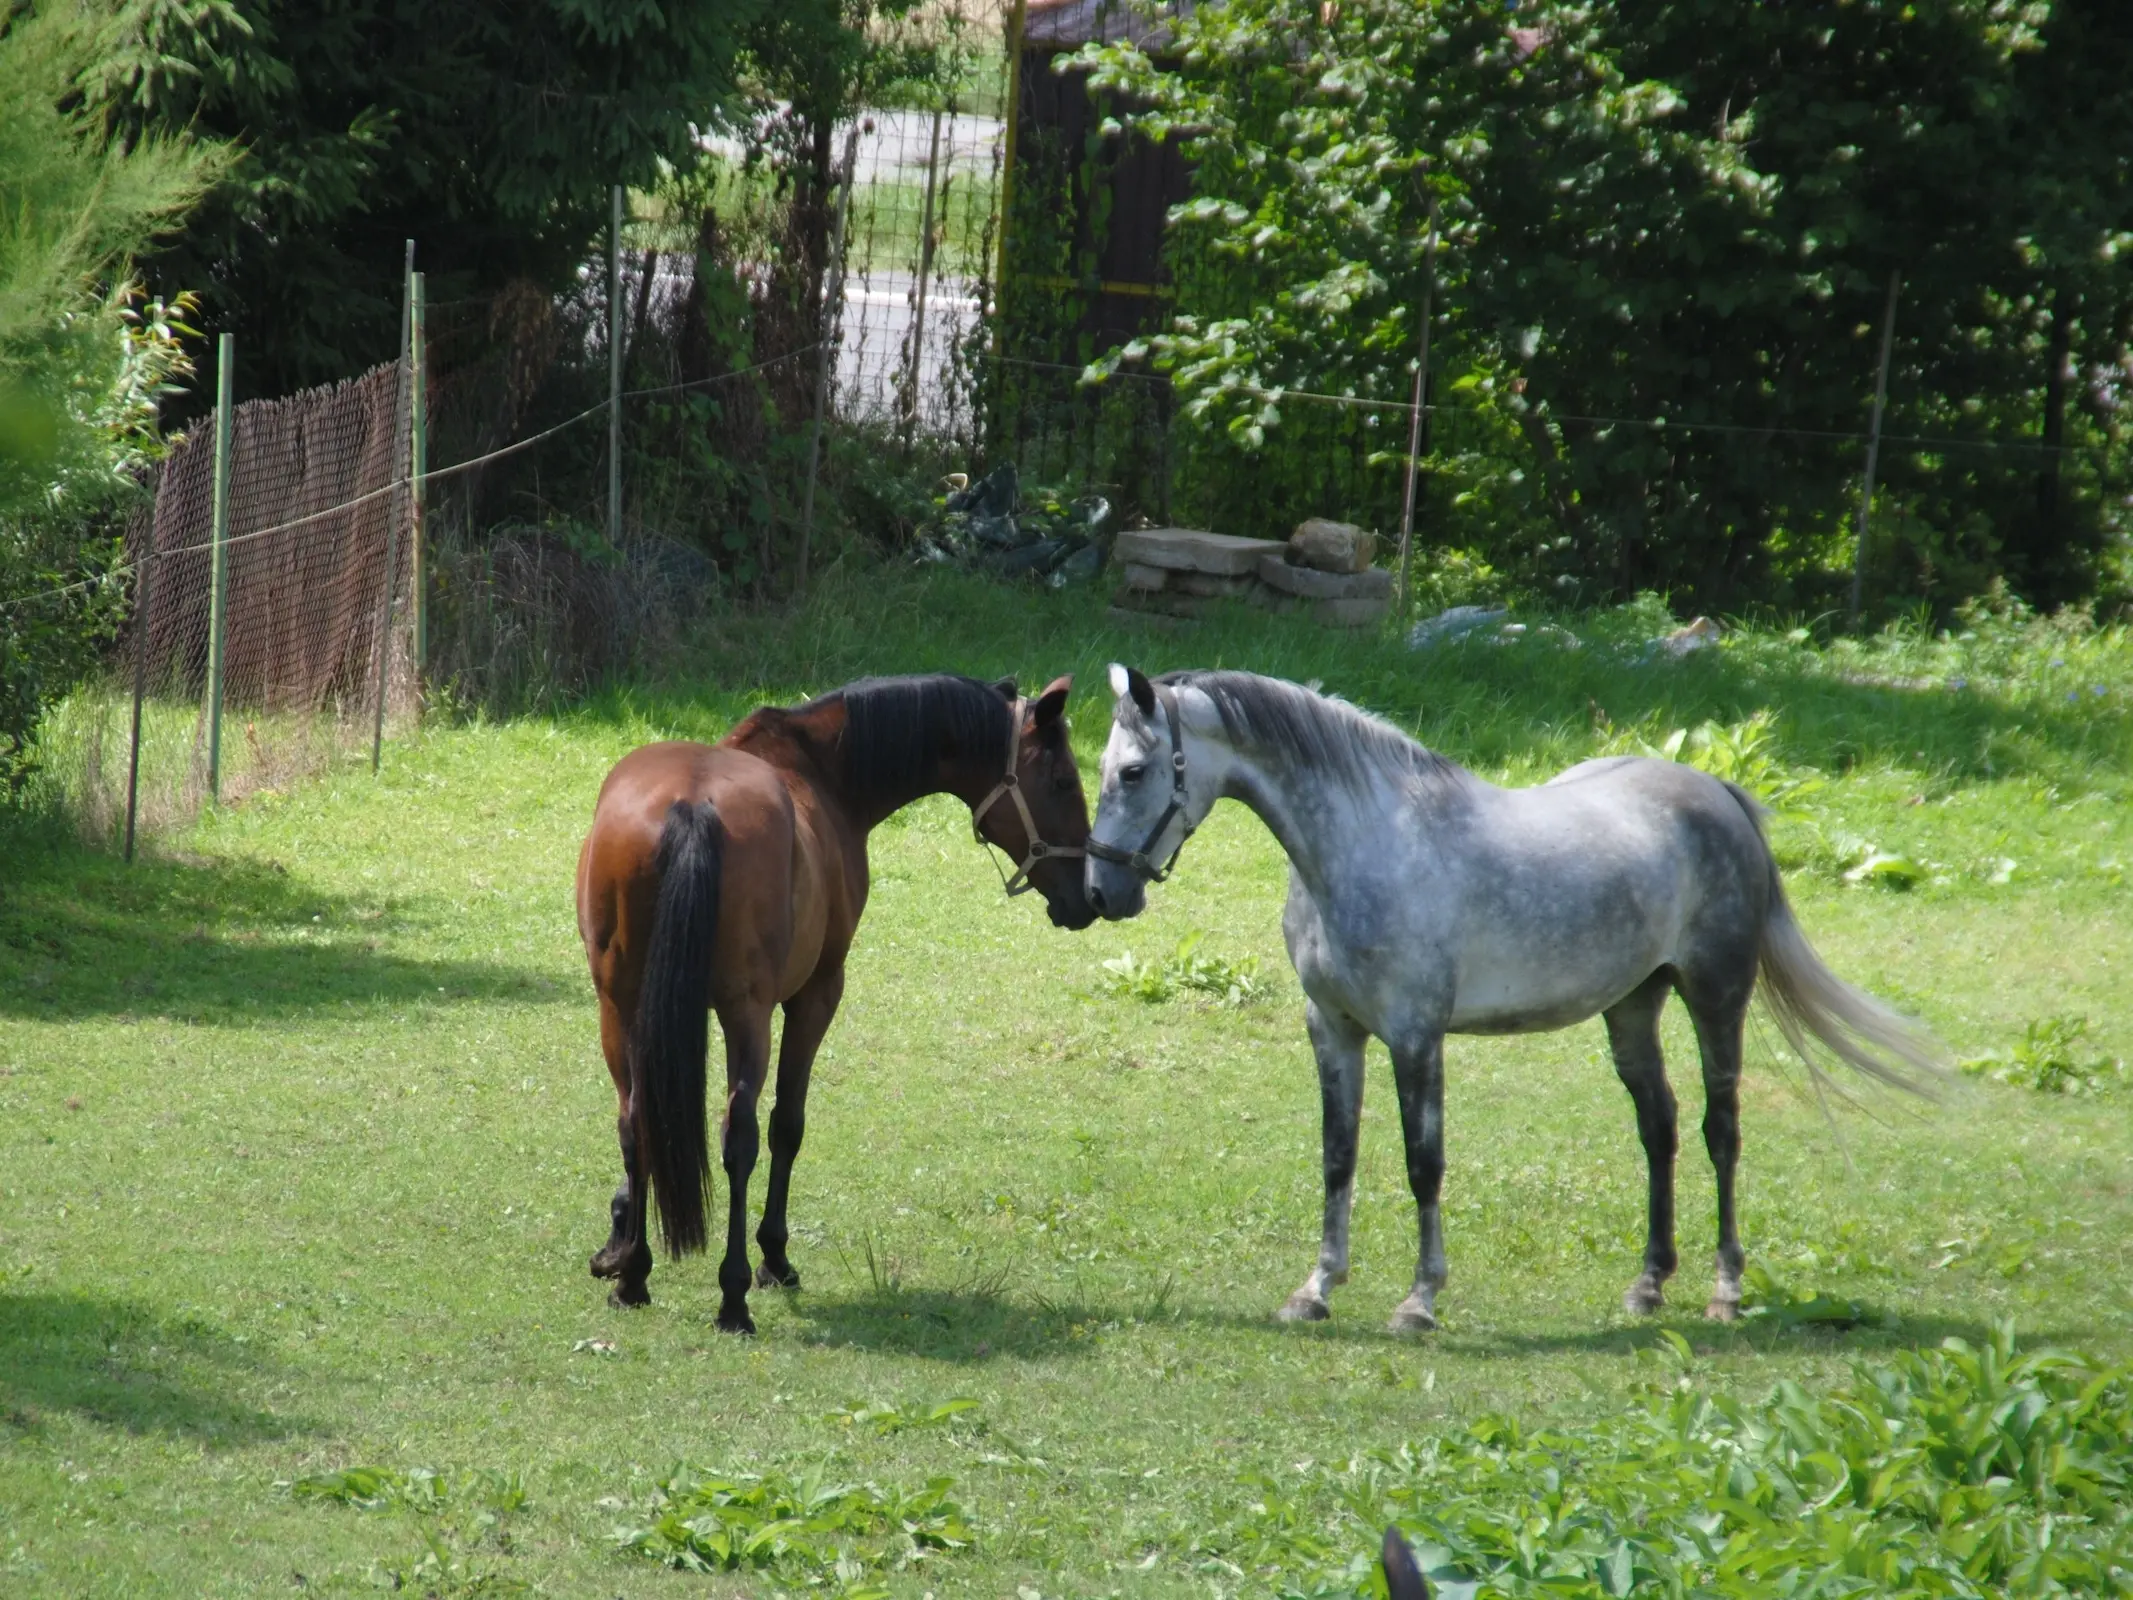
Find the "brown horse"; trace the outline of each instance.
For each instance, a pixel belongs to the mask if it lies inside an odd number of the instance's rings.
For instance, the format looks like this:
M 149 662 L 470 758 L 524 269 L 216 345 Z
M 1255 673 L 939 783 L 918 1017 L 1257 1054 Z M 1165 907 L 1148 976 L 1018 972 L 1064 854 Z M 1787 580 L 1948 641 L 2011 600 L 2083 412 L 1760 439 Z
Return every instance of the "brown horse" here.
M 747 1189 L 758 1152 L 757 1100 L 768 1068 L 772 1009 L 784 1006 L 775 1106 L 768 1121 L 771 1164 L 755 1285 L 798 1287 L 787 1253 L 787 1199 L 813 1059 L 842 997 L 845 961 L 869 892 L 868 833 L 892 813 L 926 794 L 951 793 L 972 806 L 974 832 L 1019 862 L 1008 892 L 1042 891 L 1054 924 L 1080 930 L 1095 920 L 1084 896 L 1080 855 L 1090 824 L 1064 718 L 1070 677 L 1026 702 L 1011 679 L 992 685 L 941 675 L 862 680 L 794 709 L 759 708 L 716 746 L 671 741 L 634 750 L 605 779 L 577 873 L 578 920 L 599 1001 L 602 1045 L 617 1092 L 624 1181 L 611 1202 L 611 1237 L 590 1263 L 594 1276 L 615 1279 L 614 1304 L 646 1304 L 652 1255 L 645 1233 L 647 1179 L 670 1256 L 704 1249 L 710 1176 L 706 1124 L 707 1012 L 716 1012 L 725 1040 L 727 1092 L 721 1139 L 729 1209 L 718 1327 L 748 1333 Z

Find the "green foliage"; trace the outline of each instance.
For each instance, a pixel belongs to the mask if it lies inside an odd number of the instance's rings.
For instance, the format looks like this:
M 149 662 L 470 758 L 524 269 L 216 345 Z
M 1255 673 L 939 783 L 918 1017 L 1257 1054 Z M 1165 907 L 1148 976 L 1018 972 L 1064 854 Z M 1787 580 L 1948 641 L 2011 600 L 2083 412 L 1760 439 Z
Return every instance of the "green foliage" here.
M 1447 1600 L 1481 1597 L 1778 1596 L 2010 1596 L 2125 1593 L 2133 1536 L 2133 1376 L 2053 1349 L 2018 1352 L 2010 1323 L 1980 1346 L 1953 1337 L 1935 1348 L 1856 1368 L 1849 1379 L 1819 1394 L 1787 1380 L 1760 1402 L 1742 1402 L 1697 1383 L 1687 1341 L 1668 1332 L 1653 1353 L 1665 1381 L 1647 1405 L 1582 1428 L 1530 1428 L 1496 1415 L 1418 1445 L 1307 1476 L 1293 1489 L 1262 1479 L 1258 1503 L 1213 1548 L 1268 1579 L 1282 1596 L 1383 1596 L 1374 1561 L 1376 1531 L 1396 1520 Z
M 1996 1053 L 1964 1060 L 1960 1069 L 1967 1075 L 1988 1078 L 1996 1082 L 2044 1094 L 2095 1095 L 2123 1085 L 2128 1079 L 2123 1061 L 2094 1054 L 2084 1042 L 2091 1026 L 2087 1016 L 2055 1016 L 2030 1020 L 2020 1040 L 2004 1055 Z
M 1234 1007 L 1262 1002 L 1271 995 L 1270 985 L 1258 977 L 1258 958 L 1249 956 L 1236 960 L 1200 953 L 1205 933 L 1195 929 L 1182 937 L 1169 955 L 1157 960 L 1140 961 L 1129 951 L 1103 962 L 1105 992 L 1150 1003 L 1164 1003 L 1189 992 L 1206 997 L 1215 1005 Z
M 845 1596 L 887 1594 L 873 1579 L 970 1546 L 975 1538 L 962 1510 L 948 1497 L 954 1480 L 940 1476 L 913 1492 L 826 1480 L 819 1469 L 804 1476 L 700 1473 L 677 1469 L 654 1491 L 650 1523 L 618 1529 L 613 1537 L 621 1549 L 691 1572 L 760 1571 L 777 1580 L 819 1584 L 834 1581 Z
M 190 370 L 181 344 L 190 297 L 144 301 L 128 281 L 132 257 L 181 221 L 221 166 L 221 151 L 179 133 L 115 143 L 79 107 L 75 85 L 112 45 L 113 33 L 86 10 L 59 6 L 0 16 L 0 212 L 0 799 L 16 794 L 34 766 L 33 742 L 43 713 L 116 633 L 129 589 L 121 574 L 112 514 L 130 499 L 138 470 L 158 453 L 157 405 Z
M 371 1577 L 383 1587 L 444 1600 L 528 1592 L 523 1581 L 471 1562 L 468 1552 L 488 1544 L 501 1554 L 511 1549 L 505 1521 L 526 1510 L 528 1498 L 519 1474 L 482 1470 L 456 1477 L 418 1466 L 404 1473 L 390 1468 L 358 1466 L 327 1474 L 302 1477 L 287 1485 L 293 1498 L 401 1515 L 413 1525 L 420 1547 L 408 1560 L 375 1563 Z
M 2133 336 L 2133 287 L 2117 261 L 2133 228 L 2133 190 L 2115 153 L 2133 139 L 2128 100 L 2106 87 L 2133 67 L 2133 16 L 2101 0 L 2016 8 L 1981 0 L 1837 7 L 1544 0 L 1509 11 L 1496 0 L 1238 0 L 1177 19 L 1177 48 L 1157 63 L 1126 44 L 1084 52 L 1097 87 L 1137 99 L 1124 124 L 1190 142 L 1197 193 L 1172 216 L 1177 316 L 1137 350 L 1176 379 L 1192 434 L 1179 485 L 1239 532 L 1277 531 L 1300 514 L 1333 512 L 1387 525 L 1397 473 L 1345 506 L 1323 504 L 1329 457 L 1345 449 L 1391 464 L 1405 454 L 1404 417 L 1377 414 L 1377 433 L 1291 391 L 1405 401 L 1412 382 L 1432 214 L 1439 222 L 1432 363 L 1435 400 L 1422 524 L 1429 541 L 1475 550 L 1531 592 L 1592 598 L 1660 587 L 1712 606 L 1780 597 L 1819 606 L 1848 570 L 1859 445 L 1868 412 L 1889 272 L 1904 274 L 1888 431 L 1913 441 L 1884 450 L 1871 572 L 1879 588 L 1952 603 L 2001 574 L 2030 597 L 2054 604 L 2108 583 L 2126 512 L 2107 490 L 2126 459 L 2113 378 Z M 1980 447 L 2027 438 L 2047 449 Z

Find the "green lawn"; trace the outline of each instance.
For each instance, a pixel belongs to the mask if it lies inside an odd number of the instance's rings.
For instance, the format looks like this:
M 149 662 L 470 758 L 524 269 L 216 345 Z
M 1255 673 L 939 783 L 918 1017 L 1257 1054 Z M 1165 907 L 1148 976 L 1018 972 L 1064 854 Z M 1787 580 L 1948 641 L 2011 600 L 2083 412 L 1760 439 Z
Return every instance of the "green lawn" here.
M 2084 1059 L 2133 1056 L 2124 800 L 2133 771 L 2133 652 L 2123 637 L 2000 628 L 1960 646 L 1901 636 L 1842 652 L 1757 633 L 1699 659 L 1640 663 L 1605 642 L 1640 619 L 1596 619 L 1584 650 L 1475 645 L 1425 655 L 1252 616 L 1176 636 L 1120 630 L 1093 595 L 1017 594 L 955 576 L 838 579 L 798 618 L 736 620 L 675 676 L 550 719 L 438 729 L 389 747 L 382 779 L 353 770 L 201 820 L 129 869 L 45 823 L 0 822 L 0 1591 L 24 1595 L 355 1593 L 400 1577 L 412 1592 L 626 1595 L 795 1589 L 808 1569 L 702 1578 L 615 1549 L 675 1463 L 916 1491 L 945 1475 L 975 1542 L 880 1580 L 896 1595 L 1268 1594 L 1285 1578 L 1209 1551 L 1274 1492 L 1326 1502 L 1324 1464 L 1423 1442 L 1490 1412 L 1576 1425 L 1643 1403 L 1668 1328 L 1697 1386 L 1755 1398 L 1788 1377 L 1817 1392 L 1868 1359 L 2017 1321 L 2022 1339 L 2133 1359 L 2133 1087 L 2083 1098 L 1968 1081 L 1938 1107 L 1871 1097 L 1829 1126 L 1764 1040 L 1744 1088 L 1743 1238 L 1779 1286 L 1859 1302 L 1846 1327 L 1778 1315 L 1705 1325 L 1712 1207 L 1686 1028 L 1674 1012 L 1667 1037 L 1683 1098 L 1683 1272 L 1656 1326 L 1619 1310 L 1640 1254 L 1644 1162 L 1598 1028 L 1450 1046 L 1445 1327 L 1420 1340 L 1381 1331 L 1412 1273 L 1413 1224 L 1383 1051 L 1373 1048 L 1352 1279 L 1322 1327 L 1268 1320 L 1314 1259 L 1319 1201 L 1316 1081 L 1278 931 L 1284 863 L 1250 815 L 1222 807 L 1140 921 L 1067 936 L 1000 891 L 954 803 L 920 804 L 876 833 L 874 895 L 815 1087 L 793 1203 L 801 1294 L 757 1294 L 758 1339 L 713 1332 L 715 1260 L 657 1267 L 648 1311 L 615 1313 L 586 1271 L 615 1178 L 613 1104 L 570 908 L 573 857 L 606 767 L 647 738 L 716 735 L 759 699 L 792 700 L 866 671 L 1078 672 L 1075 739 L 1089 776 L 1108 721 L 1102 663 L 1239 665 L 1324 681 L 1491 775 L 1524 782 L 1601 746 L 1773 710 L 1775 735 L 1749 762 L 1764 783 L 1818 776 L 1775 831 L 1803 923 L 1837 970 L 1924 1014 L 1963 1056 L 2011 1048 L 2032 1019 L 2085 1015 Z M 1104 959 L 1159 956 L 1196 928 L 1212 955 L 1257 959 L 1273 997 L 1240 1009 L 1109 996 Z M 294 1481 L 358 1466 L 519 1475 L 526 1503 L 488 1514 L 463 1490 L 432 1516 L 292 1493 Z M 1871 848 L 1911 865 L 1909 891 L 1844 881 Z M 814 1571 L 829 1593 L 875 1581 L 852 1564 Z

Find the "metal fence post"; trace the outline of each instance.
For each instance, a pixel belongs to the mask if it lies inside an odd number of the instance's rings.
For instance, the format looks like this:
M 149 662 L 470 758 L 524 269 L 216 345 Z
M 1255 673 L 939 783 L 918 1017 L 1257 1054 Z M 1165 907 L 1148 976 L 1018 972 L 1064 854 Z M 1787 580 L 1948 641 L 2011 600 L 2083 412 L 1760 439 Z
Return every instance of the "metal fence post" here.
M 156 558 L 155 546 L 156 530 L 152 509 L 143 538 L 144 550 L 139 563 L 134 612 L 134 680 L 124 848 L 124 859 L 129 865 L 134 860 L 140 767 L 140 758 L 147 665 L 147 641 L 152 574 Z
M 412 335 L 409 353 L 410 375 L 410 409 L 411 594 L 414 630 L 414 656 L 418 679 L 427 667 L 426 508 L 425 480 L 427 472 L 425 296 L 425 275 L 419 271 L 413 275 L 411 301 Z
M 621 463 L 623 362 L 620 275 L 620 253 L 625 201 L 625 189 L 619 184 L 612 186 L 608 273 L 608 334 L 609 353 L 608 530 L 611 542 L 620 545 L 622 534 L 622 468 Z
M 1406 467 L 1399 551 L 1399 603 L 1403 626 L 1410 602 L 1410 582 L 1413 528 L 1420 454 L 1425 425 L 1433 313 L 1434 261 L 1438 235 L 1438 203 L 1433 194 L 1429 208 L 1428 234 L 1425 245 L 1419 357 L 1414 384 Z
M 210 803 L 219 802 L 221 725 L 224 698 L 227 565 L 233 425 L 234 334 L 221 333 L 217 348 L 217 402 L 215 416 L 209 652 L 209 734 L 208 779 Z
M 834 328 L 841 321 L 844 290 L 844 239 L 847 216 L 856 180 L 856 151 L 860 130 L 856 120 L 847 136 L 844 154 L 844 179 L 834 216 L 831 243 L 831 282 L 823 314 L 813 419 L 811 428 L 807 476 L 796 565 L 795 594 L 804 595 L 808 581 L 812 527 L 819 466 L 821 439 L 835 349 Z
M 372 762 L 373 776 L 381 769 L 382 729 L 388 684 L 392 616 L 398 553 L 397 538 L 400 517 L 408 512 L 412 442 L 408 408 L 410 389 L 410 354 L 412 348 L 415 240 L 406 240 L 403 276 L 403 306 L 394 417 L 393 466 L 399 492 L 389 499 L 379 628 L 377 637 Z
M 1894 326 L 1900 287 L 1900 270 L 1891 270 L 1889 282 L 1874 401 L 1856 536 L 1855 564 L 1849 598 L 1848 621 L 1855 626 L 1860 615 L 1870 508 L 1878 462 L 1878 453 L 1886 396 Z

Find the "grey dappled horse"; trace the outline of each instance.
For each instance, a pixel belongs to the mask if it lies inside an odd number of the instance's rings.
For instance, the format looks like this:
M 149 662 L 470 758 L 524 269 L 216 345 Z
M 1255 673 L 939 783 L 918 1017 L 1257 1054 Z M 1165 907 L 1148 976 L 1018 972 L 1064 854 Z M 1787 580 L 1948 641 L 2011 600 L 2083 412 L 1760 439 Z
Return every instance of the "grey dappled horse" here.
M 1290 1321 L 1326 1318 L 1328 1290 L 1346 1280 L 1365 1037 L 1384 1039 L 1392 1058 L 1421 1240 L 1414 1287 L 1391 1317 L 1394 1330 L 1430 1329 L 1446 1270 L 1440 1215 L 1444 1034 L 1547 1031 L 1602 1014 L 1617 1072 L 1633 1098 L 1649 1169 L 1648 1235 L 1643 1271 L 1624 1297 L 1631 1311 L 1654 1312 L 1677 1262 L 1672 1217 L 1677 1108 L 1660 1053 L 1659 1018 L 1669 990 L 1682 995 L 1698 1036 L 1706 1098 L 1703 1134 L 1717 1177 L 1717 1283 L 1706 1315 L 1729 1320 L 1738 1312 L 1743 1262 L 1734 1199 L 1743 1026 L 1758 981 L 1784 1037 L 1813 1069 L 1810 1036 L 1860 1072 L 1909 1090 L 1923 1086 L 1904 1066 L 1934 1073 L 1941 1051 L 1928 1033 L 1828 971 L 1795 924 L 1760 826 L 1761 806 L 1741 788 L 1670 760 L 1622 757 L 1585 761 L 1536 788 L 1500 789 L 1351 706 L 1287 682 L 1236 672 L 1179 672 L 1156 680 L 1114 664 L 1115 707 L 1086 864 L 1088 902 L 1107 919 L 1133 917 L 1217 799 L 1239 799 L 1271 828 L 1292 864 L 1283 935 L 1301 984 L 1322 1087 L 1325 1208 L 1319 1264 L 1278 1313 Z

